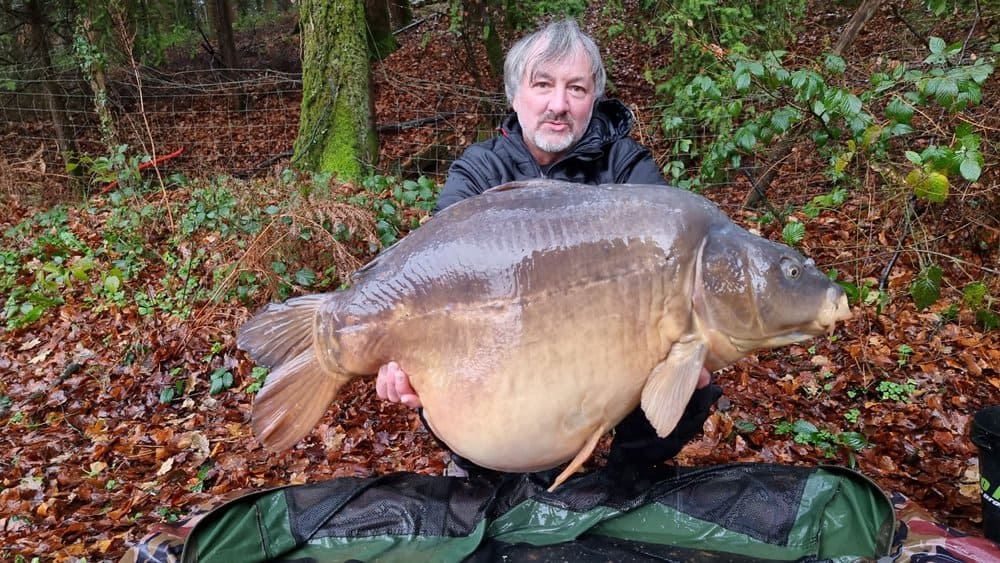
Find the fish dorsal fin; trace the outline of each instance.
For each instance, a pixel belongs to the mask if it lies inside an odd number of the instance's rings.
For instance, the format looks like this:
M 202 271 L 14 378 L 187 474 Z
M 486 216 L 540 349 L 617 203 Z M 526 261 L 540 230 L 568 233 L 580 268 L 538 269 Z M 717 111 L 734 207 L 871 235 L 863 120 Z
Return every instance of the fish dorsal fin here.
M 696 388 L 707 353 L 707 343 L 697 340 L 688 342 L 678 342 L 672 346 L 667 358 L 654 367 L 642 391 L 641 406 L 647 418 L 660 437 L 666 437 L 674 430 L 682 415 Z
M 541 188 L 546 187 L 557 187 L 574 185 L 570 182 L 562 181 L 542 178 L 542 179 L 519 180 L 509 182 L 487 189 L 482 193 L 492 193 L 508 191 L 516 189 Z

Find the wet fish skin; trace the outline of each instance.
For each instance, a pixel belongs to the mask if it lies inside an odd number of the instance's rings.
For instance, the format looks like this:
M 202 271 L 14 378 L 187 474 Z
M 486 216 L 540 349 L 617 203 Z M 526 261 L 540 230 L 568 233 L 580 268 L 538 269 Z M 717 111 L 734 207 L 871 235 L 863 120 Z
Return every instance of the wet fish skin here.
M 255 433 L 270 450 L 289 448 L 315 426 L 342 385 L 353 377 L 374 375 L 385 362 L 397 360 L 424 404 L 424 415 L 437 436 L 458 453 L 485 467 L 514 472 L 542 470 L 573 460 L 557 484 L 586 460 L 599 438 L 639 404 L 662 437 L 670 433 L 694 390 L 703 364 L 713 370 L 730 364 L 757 349 L 780 346 L 822 334 L 850 315 L 843 291 L 793 249 L 758 237 L 734 224 L 708 200 L 690 192 L 657 186 L 589 186 L 545 181 L 505 185 L 447 208 L 357 272 L 350 289 L 270 305 L 239 329 L 238 346 L 273 371 L 255 401 L 252 423 Z

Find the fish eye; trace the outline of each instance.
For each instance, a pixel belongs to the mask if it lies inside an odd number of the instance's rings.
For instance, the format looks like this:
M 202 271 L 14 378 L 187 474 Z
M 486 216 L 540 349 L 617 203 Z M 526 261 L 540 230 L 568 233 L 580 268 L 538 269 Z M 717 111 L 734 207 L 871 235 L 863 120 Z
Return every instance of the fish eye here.
M 801 269 L 799 265 L 792 261 L 786 259 L 783 261 L 782 268 L 785 276 L 791 279 L 798 279 L 801 273 Z

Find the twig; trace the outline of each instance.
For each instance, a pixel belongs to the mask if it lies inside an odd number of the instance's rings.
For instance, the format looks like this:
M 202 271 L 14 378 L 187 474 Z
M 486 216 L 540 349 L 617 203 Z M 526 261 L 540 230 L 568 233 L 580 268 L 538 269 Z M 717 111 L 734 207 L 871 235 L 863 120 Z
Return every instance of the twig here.
M 964 54 L 967 48 L 969 42 L 979 21 L 981 12 L 980 11 L 980 4 L 979 0 L 975 0 L 975 13 L 974 18 L 963 44 L 962 48 L 959 54 L 958 61 L 964 60 Z
M 904 23 L 907 28 L 918 40 L 923 45 L 927 45 L 928 41 L 921 33 L 917 31 L 903 15 L 895 4 L 891 4 L 891 8 L 894 16 Z
M 441 113 L 433 116 L 422 118 L 401 122 L 384 124 L 376 127 L 377 132 L 381 133 L 386 132 L 395 132 L 413 128 L 416 128 L 437 123 L 455 116 L 463 112 L 454 111 Z
M 882 274 L 879 281 L 879 290 L 884 291 L 887 287 L 889 276 L 903 250 L 903 242 L 909 234 L 912 220 L 914 213 L 914 204 L 916 199 L 915 195 L 911 193 L 907 201 L 905 212 L 903 229 L 897 242 L 896 249 L 883 270 Z
M 392 32 L 393 35 L 395 35 L 406 32 L 410 29 L 415 27 L 425 22 L 427 18 L 421 18 L 416 20 L 401 28 Z
M 117 10 L 113 17 L 122 35 L 124 48 L 128 57 L 136 81 L 137 95 L 139 106 L 139 112 L 142 118 L 150 145 L 149 153 L 153 159 L 153 167 L 160 185 L 163 206 L 167 216 L 170 229 L 174 229 L 175 225 L 162 176 L 159 169 L 154 163 L 157 159 L 156 150 L 156 145 L 145 108 L 142 81 L 139 71 L 139 66 L 134 56 L 132 39 L 127 34 L 128 27 L 125 18 L 124 10 Z
M 283 158 L 291 157 L 293 155 L 293 151 L 285 151 L 267 159 L 252 169 L 255 172 L 269 167 L 275 162 Z

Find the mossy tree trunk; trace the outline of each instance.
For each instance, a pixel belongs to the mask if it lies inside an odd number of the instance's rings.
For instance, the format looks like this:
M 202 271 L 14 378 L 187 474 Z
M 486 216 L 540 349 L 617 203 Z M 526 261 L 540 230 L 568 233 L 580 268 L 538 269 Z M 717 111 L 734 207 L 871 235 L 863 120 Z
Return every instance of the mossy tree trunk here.
M 356 179 L 369 172 L 377 157 L 377 138 L 374 130 L 369 59 L 366 40 L 364 0 L 303 0 L 300 17 L 303 41 L 303 88 L 299 132 L 295 143 L 293 161 L 299 169 L 333 173 L 342 179 Z

